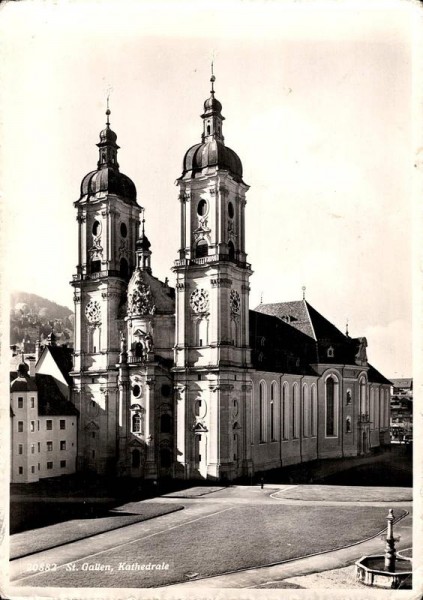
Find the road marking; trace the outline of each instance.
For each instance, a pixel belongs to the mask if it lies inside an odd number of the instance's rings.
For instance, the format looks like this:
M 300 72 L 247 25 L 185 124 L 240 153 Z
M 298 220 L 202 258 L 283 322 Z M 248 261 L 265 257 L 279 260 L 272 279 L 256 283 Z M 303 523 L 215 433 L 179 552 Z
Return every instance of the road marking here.
M 57 570 L 68 565 L 82 561 L 116 549 L 125 546 L 157 536 L 172 530 L 198 521 L 236 508 L 238 507 L 234 506 L 229 508 L 223 509 L 197 518 L 168 528 L 137 539 L 114 546 L 104 550 L 99 551 L 95 553 L 86 555 L 80 558 L 66 562 L 57 566 Z M 40 575 L 45 573 L 36 573 L 12 579 L 10 581 L 19 581 Z M 117 530 L 112 530 L 112 532 Z

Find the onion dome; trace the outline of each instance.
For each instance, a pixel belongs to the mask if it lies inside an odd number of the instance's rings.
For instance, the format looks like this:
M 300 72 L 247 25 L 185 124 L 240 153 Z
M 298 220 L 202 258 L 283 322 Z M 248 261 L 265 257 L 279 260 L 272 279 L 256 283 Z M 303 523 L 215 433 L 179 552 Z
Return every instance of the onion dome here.
M 204 103 L 204 113 L 200 116 L 203 120 L 203 127 L 202 142 L 191 147 L 186 153 L 183 160 L 183 171 L 181 179 L 195 177 L 215 171 L 217 169 L 223 169 L 229 171 L 235 180 L 241 182 L 243 171 L 241 160 L 235 152 L 225 145 L 222 130 L 222 125 L 224 118 L 221 113 L 222 109 L 222 105 L 215 97 L 214 85 L 215 77 L 212 71 L 211 82 L 212 86 L 211 95 Z
M 100 142 L 96 145 L 99 149 L 99 159 L 97 165 L 97 170 L 92 171 L 83 178 L 81 185 L 81 198 L 86 195 L 90 196 L 99 193 L 106 193 L 118 195 L 124 197 L 132 203 L 136 203 L 136 188 L 131 179 L 119 171 L 119 165 L 117 161 L 117 152 L 119 148 L 116 142 L 117 136 L 115 132 L 111 130 L 109 119 L 110 111 L 108 108 L 106 112 L 107 117 L 106 128 L 100 132 Z
M 18 376 L 11 384 L 11 392 L 16 392 L 37 391 L 37 387 L 34 380 L 28 375 L 29 371 L 28 365 L 24 361 L 18 365 Z

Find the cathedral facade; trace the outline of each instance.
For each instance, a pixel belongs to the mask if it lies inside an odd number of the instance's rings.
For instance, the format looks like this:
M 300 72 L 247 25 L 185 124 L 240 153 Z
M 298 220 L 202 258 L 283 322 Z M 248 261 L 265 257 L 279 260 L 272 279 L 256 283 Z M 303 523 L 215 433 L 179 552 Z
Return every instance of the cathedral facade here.
M 237 154 L 224 143 L 222 105 L 215 97 L 213 75 L 211 95 L 204 103 L 202 140 L 187 150 L 178 182 L 180 210 L 180 247 L 173 265 L 175 288 L 153 276 L 151 246 L 144 229 L 143 209 L 138 205 L 135 184 L 119 170 L 117 137 L 110 127 L 108 109 L 106 127 L 100 134 L 98 167 L 83 178 L 76 206 L 78 227 L 78 262 L 73 281 L 75 308 L 75 335 L 72 400 L 79 412 L 78 469 L 125 477 L 150 478 L 164 477 L 230 480 L 275 468 L 328 457 L 357 456 L 389 443 L 389 381 L 368 363 L 365 338 L 349 338 L 304 300 L 259 305 L 253 312 L 249 307 L 251 265 L 247 261 L 245 230 L 247 185 L 243 180 L 243 166 Z

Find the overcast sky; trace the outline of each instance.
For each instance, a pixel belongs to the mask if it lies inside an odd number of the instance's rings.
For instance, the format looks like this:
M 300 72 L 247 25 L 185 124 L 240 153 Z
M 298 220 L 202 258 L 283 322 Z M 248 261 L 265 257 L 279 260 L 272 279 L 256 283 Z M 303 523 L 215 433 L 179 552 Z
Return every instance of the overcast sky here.
M 152 265 L 155 276 L 174 278 L 170 270 L 177 253 L 179 241 L 179 205 L 176 184 L 185 151 L 201 138 L 203 101 L 209 96 L 210 61 L 215 58 L 216 96 L 223 105 L 225 143 L 240 155 L 249 189 L 246 208 L 248 261 L 252 262 L 251 309 L 261 302 L 300 300 L 305 285 L 307 301 L 343 331 L 348 317 L 351 336 L 367 336 L 369 360 L 388 377 L 411 376 L 411 260 L 412 68 L 413 35 L 407 3 L 377 3 L 378 10 L 359 9 L 359 3 L 278 3 L 253 1 L 248 3 L 88 3 L 56 7 L 51 4 L 9 3 L 3 7 L 1 28 L 4 50 L 0 71 L 2 91 L 2 183 L 8 235 L 10 287 L 35 293 L 72 307 L 72 290 L 69 285 L 77 260 L 76 202 L 82 177 L 96 167 L 98 134 L 104 125 L 107 91 L 110 87 L 111 126 L 118 136 L 120 168 L 136 183 L 139 203 L 146 208 L 146 228 L 153 250 Z

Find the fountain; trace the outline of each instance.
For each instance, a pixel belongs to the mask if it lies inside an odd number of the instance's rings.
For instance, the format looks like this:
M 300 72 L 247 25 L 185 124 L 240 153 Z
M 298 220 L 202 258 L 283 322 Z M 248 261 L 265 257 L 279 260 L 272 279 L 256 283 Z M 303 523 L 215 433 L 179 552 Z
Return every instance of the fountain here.
M 399 588 L 407 580 L 407 587 L 411 587 L 412 569 L 411 570 L 412 559 L 401 555 L 396 552 L 393 530 L 394 514 L 392 509 L 389 509 L 387 520 L 387 527 L 385 555 L 375 555 L 363 556 L 360 560 L 356 561 L 356 574 L 358 581 L 365 585 L 370 586 L 377 585 L 383 587 L 390 583 L 390 588 L 395 589 Z

